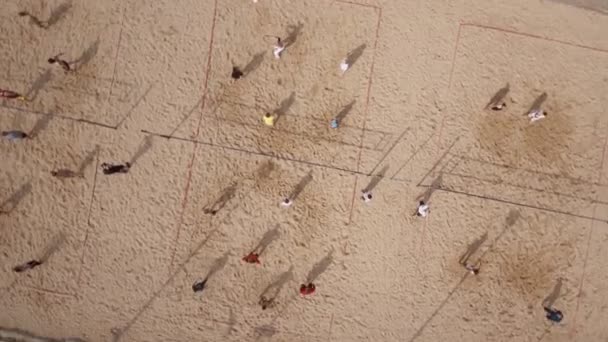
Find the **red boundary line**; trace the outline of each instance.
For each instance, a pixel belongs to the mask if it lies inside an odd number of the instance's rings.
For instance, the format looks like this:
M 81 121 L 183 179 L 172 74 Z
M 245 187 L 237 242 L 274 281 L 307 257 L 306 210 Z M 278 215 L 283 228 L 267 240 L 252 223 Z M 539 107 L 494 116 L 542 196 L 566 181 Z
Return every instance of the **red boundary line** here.
M 375 36 L 374 47 L 374 51 L 371 64 L 369 76 L 369 81 L 367 89 L 366 101 L 365 104 L 363 122 L 359 151 L 357 159 L 357 164 L 356 171 L 360 172 L 361 159 L 363 148 L 363 143 L 365 138 L 366 126 L 368 116 L 369 112 L 369 103 L 373 81 L 373 77 L 375 62 L 377 51 L 377 45 L 379 38 L 379 34 L 382 17 L 382 8 L 375 7 L 369 6 L 378 10 L 378 18 Z M 352 222 L 352 218 L 357 190 L 358 182 L 358 176 L 356 176 L 353 191 L 351 202 L 349 217 L 347 225 L 348 225 Z M 350 3 L 346 1 L 336 0 L 341 2 Z M 364 5 L 358 4 L 362 6 Z
M 172 244 L 173 248 L 171 255 L 169 266 L 169 274 L 171 274 L 171 269 L 173 268 L 175 256 L 177 251 L 177 244 L 179 240 L 185 212 L 188 201 L 193 169 L 195 158 L 199 145 L 195 144 L 193 147 L 192 155 L 187 170 L 187 176 L 185 188 L 179 216 L 177 223 L 177 230 L 175 238 Z M 214 9 L 211 29 L 207 63 L 206 67 L 205 76 L 202 92 L 203 92 L 201 104 L 201 113 L 194 138 L 198 138 L 206 104 L 208 84 L 210 73 L 216 23 L 218 10 L 218 0 L 214 0 Z
M 461 31 L 463 26 L 476 27 L 481 29 L 497 31 L 521 36 L 538 39 L 561 44 L 590 50 L 604 53 L 608 53 L 608 49 L 604 49 L 591 46 L 566 41 L 529 33 L 524 32 L 520 32 L 514 29 L 502 28 L 494 26 L 469 22 L 460 22 L 458 28 L 454 49 L 449 77 L 448 88 L 448 93 L 451 88 L 453 79 L 453 75 L 455 67 L 458 48 L 460 44 Z M 438 133 L 438 139 L 440 139 L 444 125 L 447 116 L 443 116 Z
M 459 24 L 462 26 L 468 26 L 497 31 L 523 36 L 529 37 L 562 44 L 585 49 L 606 53 L 608 53 L 608 49 L 604 49 L 582 44 L 569 42 L 567 41 L 556 39 L 535 34 L 517 31 L 513 29 L 507 29 L 489 25 L 480 24 L 464 22 Z

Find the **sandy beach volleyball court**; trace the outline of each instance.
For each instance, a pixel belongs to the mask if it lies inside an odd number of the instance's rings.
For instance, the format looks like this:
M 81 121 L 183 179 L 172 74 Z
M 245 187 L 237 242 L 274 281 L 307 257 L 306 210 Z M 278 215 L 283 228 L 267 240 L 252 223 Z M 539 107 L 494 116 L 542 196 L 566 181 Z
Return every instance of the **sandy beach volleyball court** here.
M 608 168 L 606 95 L 608 91 L 608 6 L 601 0 L 425 1 L 383 0 L 78 0 L 6 0 L 0 18 L 0 89 L 14 92 L 0 98 L 0 334 L 0 341 L 303 341 L 418 341 L 606 341 L 608 337 Z

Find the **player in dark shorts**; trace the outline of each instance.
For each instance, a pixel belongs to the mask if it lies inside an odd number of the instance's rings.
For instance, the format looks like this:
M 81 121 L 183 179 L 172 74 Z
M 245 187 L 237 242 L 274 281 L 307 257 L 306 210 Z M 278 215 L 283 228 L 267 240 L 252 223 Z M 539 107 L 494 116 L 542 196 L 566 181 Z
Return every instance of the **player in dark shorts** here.
M 24 264 L 16 266 L 13 269 L 14 272 L 20 273 L 36 267 L 43 264 L 41 262 L 37 260 L 32 260 Z
M 63 54 L 60 54 L 50 58 L 47 60 L 49 64 L 57 64 L 62 67 L 62 68 L 66 73 L 70 71 L 71 71 L 71 69 L 70 64 L 66 61 L 58 57 L 62 55 Z
M 559 310 L 547 307 L 544 307 L 544 309 L 546 313 L 546 318 L 553 322 L 558 323 L 562 321 L 563 317 L 563 315 L 561 311 Z
M 131 165 L 128 162 L 123 165 L 124 164 L 113 165 L 115 164 L 103 163 L 101 165 L 104 174 L 108 175 L 118 173 L 127 173 L 129 170 Z

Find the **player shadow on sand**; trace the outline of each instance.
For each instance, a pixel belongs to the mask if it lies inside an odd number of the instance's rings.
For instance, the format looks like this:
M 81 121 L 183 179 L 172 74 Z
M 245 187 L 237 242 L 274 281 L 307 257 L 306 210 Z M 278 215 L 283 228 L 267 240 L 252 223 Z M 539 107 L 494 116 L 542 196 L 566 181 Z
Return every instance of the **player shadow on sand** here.
M 504 87 L 498 90 L 492 97 L 485 106 L 484 108 L 487 109 L 501 104 L 504 102 L 503 100 L 506 96 L 510 90 L 510 85 L 508 82 Z
M 352 67 L 358 60 L 362 55 L 367 46 L 366 44 L 361 44 L 361 45 L 351 51 L 347 54 L 346 61 L 349 67 Z
M 52 11 L 46 23 L 47 28 L 48 28 L 56 24 L 62 19 L 72 6 L 70 2 L 64 2 L 54 9 Z
M 273 113 L 277 115 L 276 116 L 275 123 L 279 121 L 279 119 L 286 115 L 289 110 L 293 105 L 295 102 L 296 95 L 295 91 L 292 91 L 289 97 L 282 100 L 278 107 L 274 110 L 273 109 Z
M 21 11 L 17 14 L 22 17 L 28 17 L 31 23 L 43 29 L 47 29 L 54 25 L 62 19 L 67 12 L 71 8 L 71 4 L 68 2 L 66 2 L 53 9 L 50 15 L 48 20 L 44 21 L 41 20 L 36 16 L 32 14 L 27 11 Z
M 423 193 L 416 197 L 417 202 L 418 201 L 424 201 L 422 202 L 427 203 L 429 202 L 432 195 L 436 190 L 441 189 L 443 180 L 443 175 L 442 173 L 436 178 L 435 178 L 429 187 Z
M 238 183 L 231 183 L 228 187 L 224 188 L 217 199 L 203 208 L 203 212 L 206 214 L 215 215 L 222 209 L 223 209 L 228 202 L 235 196 L 238 187 Z
M 65 242 L 66 238 L 65 233 L 61 232 L 56 235 L 53 238 L 45 248 L 40 258 L 34 259 L 22 264 L 18 265 L 13 268 L 13 271 L 19 273 L 27 271 L 32 269 L 35 267 L 45 264 L 52 255 L 56 253 Z
M 37 120 L 34 126 L 27 135 L 31 138 L 35 138 L 36 137 L 43 131 L 47 128 L 50 122 L 54 117 L 54 115 L 50 114 L 46 114 L 41 118 Z
M 152 148 L 153 144 L 153 136 L 149 135 L 143 139 L 143 143 L 139 146 L 132 158 L 129 160 L 130 167 L 134 166 L 139 159 L 147 152 Z
M 274 302 L 287 282 L 292 281 L 293 277 L 294 266 L 292 265 L 288 270 L 280 274 L 276 279 L 276 280 L 271 283 L 264 289 L 260 295 L 260 298 L 266 298 L 269 303 L 274 304 Z
M 314 282 L 320 275 L 326 271 L 333 262 L 333 256 L 334 250 L 331 250 L 325 257 L 315 264 L 311 270 L 308 274 L 306 278 L 306 283 L 309 284 Z
M 40 74 L 33 83 L 29 90 L 26 92 L 25 96 L 27 100 L 32 101 L 36 99 L 40 91 L 49 82 L 52 78 L 52 74 L 51 69 L 47 69 L 44 73 Z
M 538 96 L 525 113 L 522 114 L 527 115 L 533 111 L 538 110 L 539 110 L 543 103 L 547 100 L 548 96 L 549 95 L 545 92 L 542 93 L 542 94 Z
M 62 168 L 51 171 L 52 175 L 58 178 L 66 178 L 79 177 L 84 178 L 84 172 L 87 167 L 92 164 L 99 152 L 100 146 L 96 145 L 95 149 L 88 153 L 84 159 L 83 159 L 78 168 L 77 171 L 73 171 L 67 168 Z
M 388 171 L 389 167 L 388 165 L 385 165 L 377 174 L 373 176 L 368 184 L 363 190 L 363 192 L 372 192 L 374 189 L 385 176 L 387 171 Z
M 80 174 L 84 174 L 85 169 L 92 164 L 92 163 L 95 159 L 95 156 L 99 155 L 98 154 L 100 149 L 99 145 L 96 145 L 94 149 L 90 152 L 87 155 L 84 160 L 83 160 L 79 166 L 77 173 Z
M 245 77 L 257 69 L 262 63 L 264 59 L 264 57 L 266 53 L 267 52 L 263 51 L 253 56 L 252 60 L 244 67 L 242 71 Z
M 228 261 L 229 252 L 225 252 L 223 256 L 215 260 L 211 266 L 206 276 L 200 281 L 196 281 L 192 286 L 193 292 L 198 292 L 203 291 L 206 287 L 207 283 L 215 274 L 223 269 L 226 265 Z
M 562 280 L 560 277 L 556 283 L 551 293 L 544 299 L 542 303 L 543 307 L 549 308 L 553 307 L 553 306 L 555 302 L 559 297 L 561 293 L 562 285 Z
M 482 244 L 486 241 L 488 237 L 488 233 L 486 231 L 483 235 L 468 245 L 467 249 L 463 255 L 459 258 L 459 263 L 463 265 L 467 264 L 467 263 L 471 257 L 473 255 L 478 251 Z
M 74 60 L 68 63 L 71 64 L 76 65 L 75 69 L 78 70 L 85 66 L 97 55 L 99 48 L 100 41 L 98 37 L 81 55 L 81 56 Z
M 262 255 L 266 248 L 274 241 L 280 237 L 279 226 L 279 224 L 276 224 L 273 229 L 268 230 L 263 236 L 258 243 L 252 250 L 252 251 L 257 253 L 258 255 Z
M 32 189 L 31 182 L 29 182 L 24 184 L 18 189 L 7 199 L 0 205 L 0 214 L 9 214 L 16 208 L 26 195 L 30 193 Z M 10 209 L 6 210 L 5 208 L 10 202 Z
M 288 196 L 290 200 L 294 201 L 298 198 L 301 193 L 312 180 L 313 178 L 311 173 L 309 172 L 308 174 L 303 177 L 297 185 L 296 185 Z
M 353 100 L 351 102 L 342 107 L 342 108 L 339 113 L 335 116 L 335 121 L 336 119 L 339 123 L 343 123 L 342 122 L 347 115 L 349 114 L 353 107 L 356 102 L 357 101 Z
M 298 23 L 297 25 L 288 25 L 288 34 L 286 38 L 283 41 L 285 48 L 287 48 L 292 45 L 296 42 L 298 37 L 300 36 L 302 31 L 303 25 L 302 23 Z

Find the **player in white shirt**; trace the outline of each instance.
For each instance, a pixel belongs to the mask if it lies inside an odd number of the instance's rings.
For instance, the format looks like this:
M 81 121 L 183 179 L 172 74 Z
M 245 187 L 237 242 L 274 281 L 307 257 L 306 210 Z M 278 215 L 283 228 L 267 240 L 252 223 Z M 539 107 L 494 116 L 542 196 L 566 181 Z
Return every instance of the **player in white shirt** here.
M 280 206 L 286 208 L 290 207 L 293 203 L 293 201 L 289 198 L 285 198 L 280 204 Z
M 346 58 L 342 60 L 340 64 L 340 69 L 342 72 L 342 74 L 346 74 L 345 73 L 349 68 L 350 66 Z
M 372 198 L 372 194 L 371 191 L 362 191 L 362 194 L 361 199 L 366 203 L 367 203 L 371 202 Z
M 416 216 L 418 216 L 426 218 L 430 212 L 430 208 L 429 207 L 424 201 L 420 201 L 416 212 Z
M 529 119 L 530 117 L 530 122 L 534 122 L 545 118 L 546 117 L 548 113 L 547 112 L 542 110 L 543 109 L 538 109 L 531 111 L 528 115 Z
M 280 59 L 282 53 L 285 49 L 285 44 L 282 42 L 280 37 L 277 37 L 277 42 L 275 46 L 273 48 L 273 55 L 274 55 L 276 59 Z

